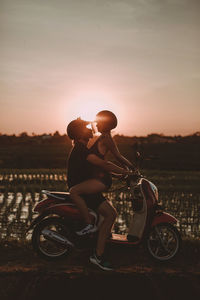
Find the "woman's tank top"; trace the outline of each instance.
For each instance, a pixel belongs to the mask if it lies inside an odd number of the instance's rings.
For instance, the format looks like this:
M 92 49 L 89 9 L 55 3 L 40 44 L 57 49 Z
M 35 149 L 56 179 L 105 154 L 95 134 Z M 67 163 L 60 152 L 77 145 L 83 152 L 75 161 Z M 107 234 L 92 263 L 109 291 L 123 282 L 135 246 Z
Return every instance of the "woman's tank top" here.
M 109 172 L 108 172 L 97 166 L 95 166 L 94 169 L 94 177 L 103 182 L 103 184 L 108 188 L 106 189 L 110 188 L 110 187 L 112 183 L 112 178 Z M 98 148 L 98 144 L 102 137 L 99 137 L 96 141 L 91 147 L 89 150 L 90 153 L 93 154 L 94 154 L 99 157 L 99 158 L 104 160 L 105 156 L 105 155 L 100 153 Z
M 103 138 L 101 137 L 99 137 L 91 147 L 89 150 L 90 153 L 93 154 L 97 155 L 99 158 L 104 159 L 105 157 L 105 155 L 104 155 L 99 152 L 98 145 L 99 141 Z

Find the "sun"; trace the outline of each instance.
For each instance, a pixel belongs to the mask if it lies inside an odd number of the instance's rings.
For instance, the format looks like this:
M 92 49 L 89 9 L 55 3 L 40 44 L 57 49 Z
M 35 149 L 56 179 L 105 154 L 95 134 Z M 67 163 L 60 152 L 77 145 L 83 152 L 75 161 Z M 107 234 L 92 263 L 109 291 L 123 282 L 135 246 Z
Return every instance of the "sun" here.
M 95 100 L 91 101 L 87 100 L 88 101 L 83 101 L 83 103 L 79 103 L 77 111 L 78 114 L 81 118 L 82 119 L 89 121 L 91 121 L 95 120 L 95 117 L 98 112 L 105 109 L 104 105 L 101 105 L 103 104 L 98 102 L 100 101 Z
M 71 119 L 79 117 L 84 120 L 91 121 L 95 120 L 95 117 L 98 112 L 102 110 L 112 110 L 113 106 L 110 99 L 108 99 L 105 95 L 96 93 L 91 95 L 87 95 L 89 94 L 77 96 L 73 99 L 70 104 L 70 108 L 68 105 L 68 113 L 70 113 L 71 117 Z
M 108 110 L 113 112 L 116 116 L 118 120 L 118 125 L 114 132 L 120 133 L 123 129 L 130 129 L 130 125 L 126 125 L 130 122 L 130 118 L 127 118 L 127 108 L 130 112 L 131 107 L 124 106 L 121 102 L 118 95 L 115 93 L 106 89 L 100 91 L 99 89 L 93 90 L 77 88 L 75 92 L 62 97 L 62 101 L 60 101 L 59 108 L 59 112 L 60 116 L 58 119 L 57 123 L 60 123 L 60 128 L 63 128 L 63 124 L 69 124 L 71 121 L 80 117 L 82 119 L 91 122 L 95 120 L 97 113 L 103 110 Z

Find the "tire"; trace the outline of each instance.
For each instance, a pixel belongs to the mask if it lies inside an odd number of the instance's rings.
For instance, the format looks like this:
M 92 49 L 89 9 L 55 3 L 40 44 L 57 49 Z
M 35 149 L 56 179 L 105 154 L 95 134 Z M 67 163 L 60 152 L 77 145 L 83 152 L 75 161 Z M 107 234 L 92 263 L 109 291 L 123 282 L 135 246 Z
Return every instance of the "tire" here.
M 43 258 L 50 260 L 56 260 L 63 257 L 67 256 L 70 253 L 71 247 L 67 245 L 61 244 L 55 241 L 45 238 L 45 236 L 41 233 L 45 229 L 49 229 L 60 234 L 61 234 L 66 237 L 69 237 L 70 233 L 70 231 L 61 219 L 55 217 L 51 217 L 43 220 L 38 224 L 35 227 L 33 231 L 32 238 L 32 245 L 34 250 L 37 254 Z
M 171 224 L 167 223 L 161 223 L 152 228 L 152 229 L 149 234 L 146 241 L 146 248 L 151 257 L 155 260 L 161 262 L 168 261 L 174 258 L 178 253 L 180 249 L 181 245 L 181 237 L 179 232 L 176 227 Z

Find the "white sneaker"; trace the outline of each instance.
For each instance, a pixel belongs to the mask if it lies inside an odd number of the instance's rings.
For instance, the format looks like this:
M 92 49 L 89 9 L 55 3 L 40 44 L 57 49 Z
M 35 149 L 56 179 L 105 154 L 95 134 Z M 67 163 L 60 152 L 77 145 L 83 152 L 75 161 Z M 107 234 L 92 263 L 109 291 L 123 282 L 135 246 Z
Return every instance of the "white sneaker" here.
M 112 271 L 114 270 L 111 264 L 111 263 L 106 260 L 105 259 L 102 255 L 102 257 L 97 257 L 96 253 L 95 253 L 91 256 L 90 257 L 90 262 L 96 265 L 100 268 L 105 271 Z
M 76 234 L 80 236 L 95 232 L 97 231 L 97 226 L 92 224 L 88 224 L 88 225 L 79 231 L 76 232 Z

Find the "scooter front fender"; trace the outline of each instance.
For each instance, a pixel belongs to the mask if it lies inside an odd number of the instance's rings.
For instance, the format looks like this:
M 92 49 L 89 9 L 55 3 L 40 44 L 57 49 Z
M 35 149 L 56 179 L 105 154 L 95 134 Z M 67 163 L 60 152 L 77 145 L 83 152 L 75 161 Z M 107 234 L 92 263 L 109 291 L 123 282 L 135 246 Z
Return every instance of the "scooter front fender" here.
M 160 212 L 156 214 L 153 219 L 151 226 L 152 227 L 156 226 L 157 224 L 164 223 L 176 224 L 178 221 L 175 217 L 170 214 L 169 214 L 165 212 Z

